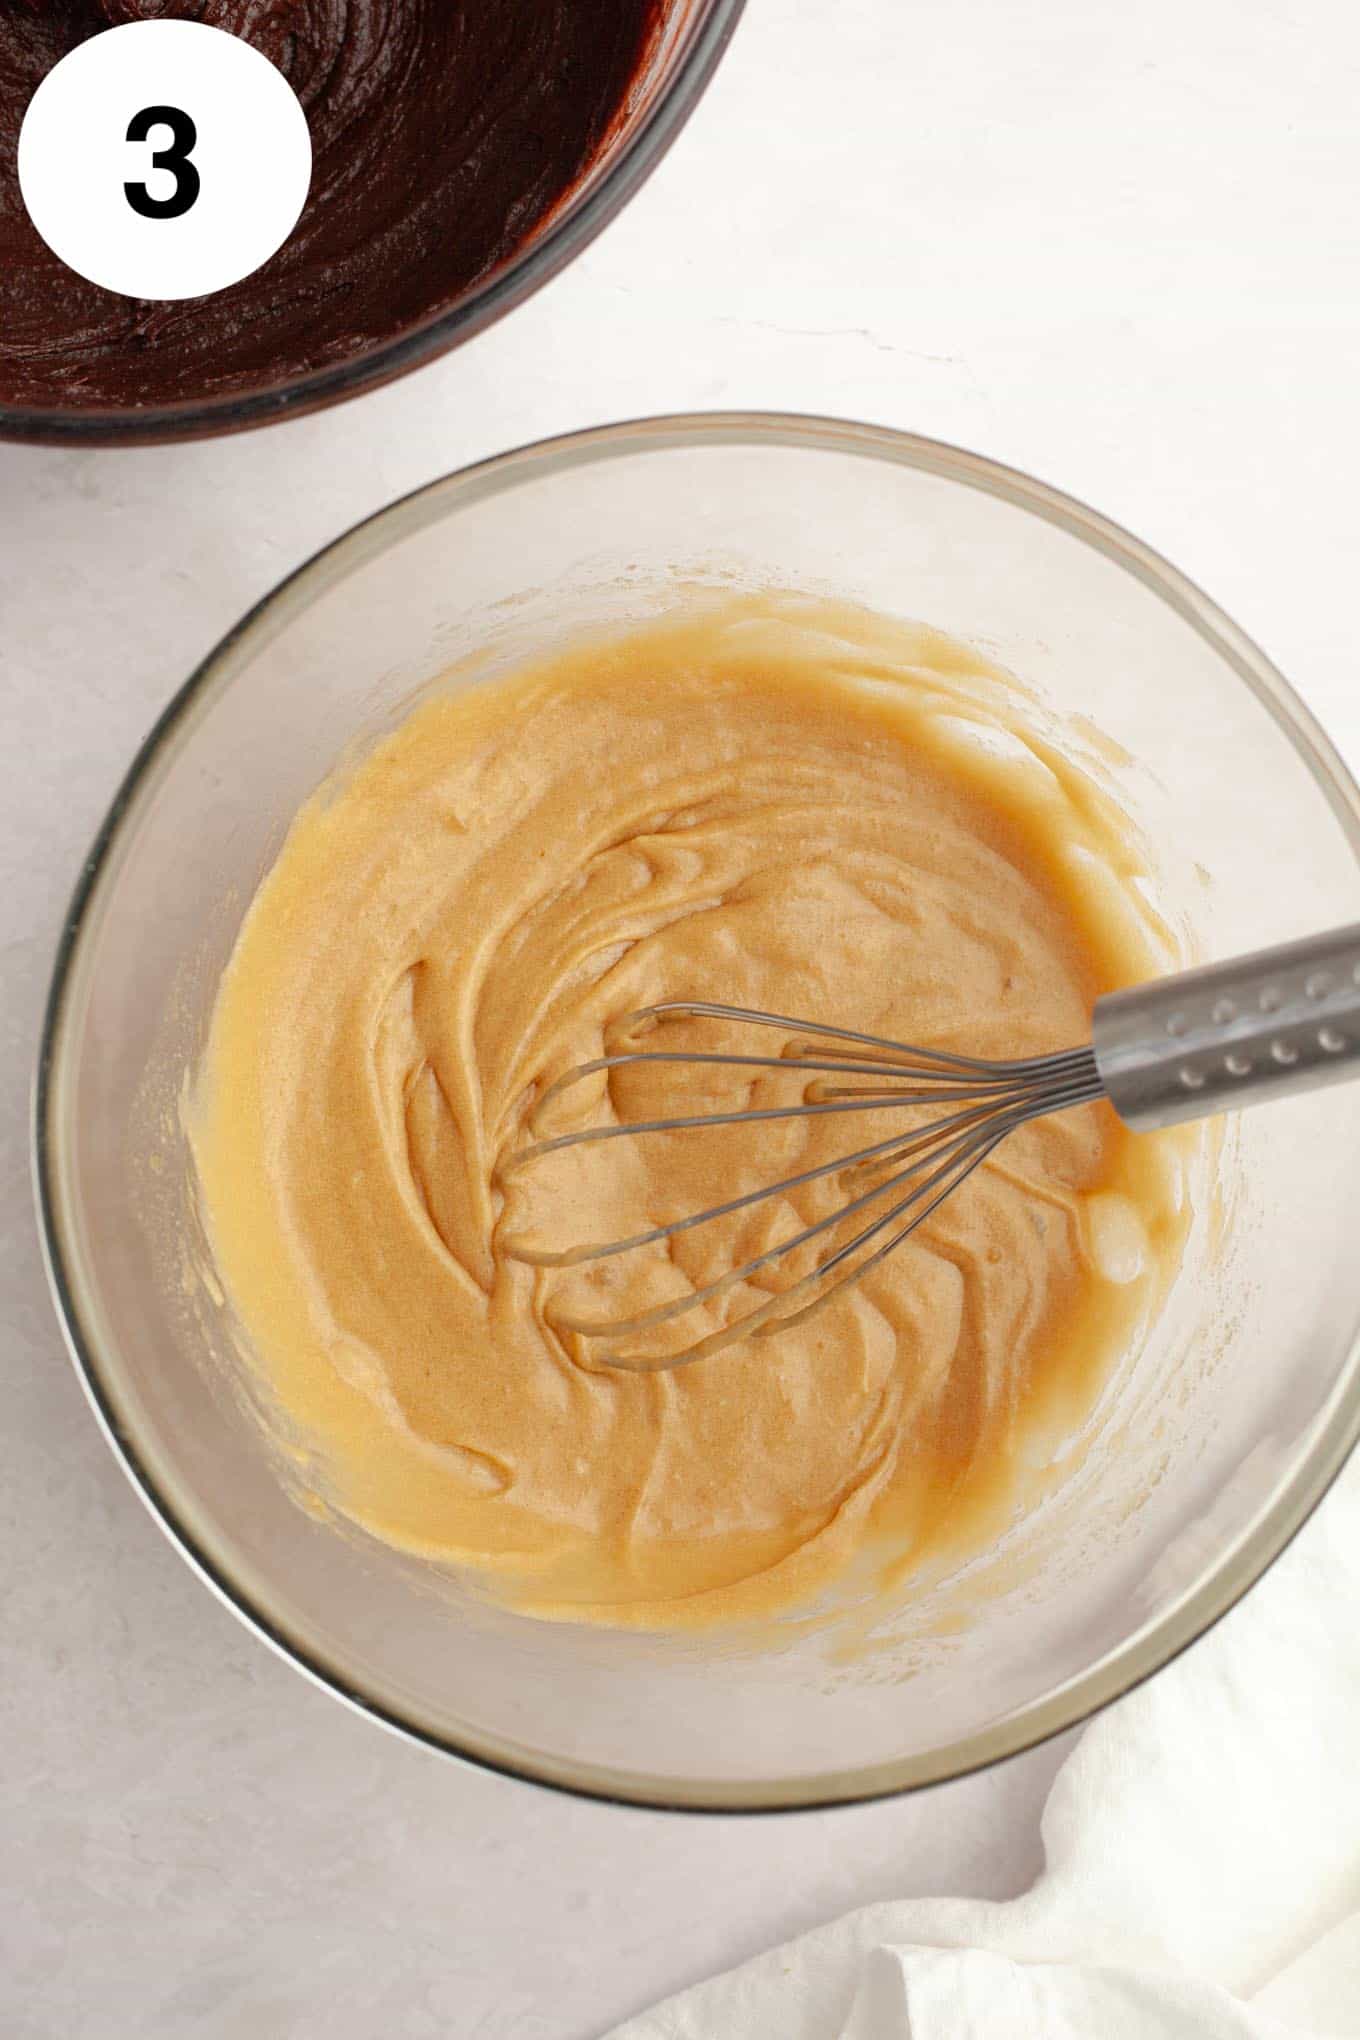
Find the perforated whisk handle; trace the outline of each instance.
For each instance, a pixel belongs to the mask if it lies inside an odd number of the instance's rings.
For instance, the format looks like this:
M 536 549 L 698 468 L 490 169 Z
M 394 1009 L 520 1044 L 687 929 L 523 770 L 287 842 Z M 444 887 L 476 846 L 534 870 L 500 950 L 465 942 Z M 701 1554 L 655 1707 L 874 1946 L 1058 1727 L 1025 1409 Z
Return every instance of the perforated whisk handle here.
M 1103 996 L 1095 1007 L 1092 1041 L 1097 1068 L 1109 1098 L 1127 1124 L 1136 1129 L 1153 1129 L 1360 1076 L 1360 926 L 1353 926 Z

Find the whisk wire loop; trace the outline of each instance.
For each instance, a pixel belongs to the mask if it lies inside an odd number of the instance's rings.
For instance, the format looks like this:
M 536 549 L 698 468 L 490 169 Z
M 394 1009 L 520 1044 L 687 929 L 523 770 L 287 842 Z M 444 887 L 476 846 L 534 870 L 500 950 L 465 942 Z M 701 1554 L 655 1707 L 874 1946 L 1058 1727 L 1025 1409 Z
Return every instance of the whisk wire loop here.
M 587 1339 L 635 1338 L 715 1302 L 889 1197 L 892 1201 L 806 1273 L 744 1314 L 675 1352 L 655 1355 L 608 1351 L 596 1363 L 637 1373 L 667 1370 L 711 1356 L 732 1343 L 797 1323 L 884 1260 L 938 1209 L 1011 1133 L 1033 1118 L 1094 1101 L 1105 1093 L 1090 1046 L 1040 1057 L 991 1062 L 745 1008 L 674 1000 L 628 1016 L 619 1030 L 627 1039 L 669 1019 L 705 1019 L 784 1030 L 788 1039 L 780 1056 L 631 1048 L 579 1065 L 547 1087 L 530 1118 L 529 1132 L 538 1132 L 549 1103 L 593 1077 L 642 1063 L 806 1073 L 816 1078 L 799 1104 L 680 1115 L 586 1127 L 537 1138 L 508 1158 L 499 1172 L 502 1183 L 549 1154 L 617 1139 L 871 1110 L 957 1105 L 958 1110 L 690 1214 L 618 1239 L 555 1249 L 512 1238 L 502 1242 L 509 1256 L 540 1267 L 569 1267 L 612 1258 L 658 1244 L 830 1177 L 853 1178 L 886 1169 L 880 1181 L 712 1281 L 631 1316 L 609 1319 L 562 1312 L 553 1320 L 559 1332 Z M 867 1086 L 822 1085 L 827 1076 L 871 1079 Z

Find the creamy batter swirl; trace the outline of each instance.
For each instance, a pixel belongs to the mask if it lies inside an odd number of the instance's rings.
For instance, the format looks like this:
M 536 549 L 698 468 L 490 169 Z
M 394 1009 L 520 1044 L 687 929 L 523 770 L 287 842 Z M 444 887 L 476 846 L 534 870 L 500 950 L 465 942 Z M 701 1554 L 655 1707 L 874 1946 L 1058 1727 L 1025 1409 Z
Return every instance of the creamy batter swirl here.
M 505 681 L 436 693 L 301 812 L 250 910 L 222 988 L 191 1117 L 204 1211 L 219 1273 L 284 1426 L 313 1445 L 331 1504 L 386 1539 L 478 1573 L 514 1601 L 546 1613 L 649 1624 L 720 1619 L 800 1603 L 858 1558 L 907 1564 L 1006 1492 L 1032 1418 L 1057 1404 L 1079 1413 L 1173 1269 L 1181 1235 L 1169 1153 L 1092 1106 L 1022 1131 L 895 1255 L 812 1318 L 672 1374 L 632 1377 L 599 1366 L 598 1345 L 563 1327 L 578 1312 L 623 1314 L 697 1288 L 848 1197 L 833 1177 L 658 1251 L 585 1269 L 529 1268 L 506 1251 L 513 1238 L 564 1244 L 631 1233 L 877 1139 L 900 1123 L 878 1113 L 605 1143 L 498 1182 L 542 1092 L 563 1070 L 616 1046 L 625 1015 L 664 998 L 721 999 L 985 1056 L 1036 1054 L 1086 1040 L 1096 995 L 1151 968 L 1137 912 L 1110 914 L 1138 863 L 1122 820 L 1081 774 L 1001 733 L 1026 707 L 976 656 L 931 632 L 775 599 L 740 603 L 576 651 Z M 570 1101 L 568 1124 L 790 1098 L 786 1079 L 639 1068 Z M 690 1336 L 769 1294 L 755 1283 L 699 1315 Z M 692 1046 L 737 1046 L 709 1029 Z

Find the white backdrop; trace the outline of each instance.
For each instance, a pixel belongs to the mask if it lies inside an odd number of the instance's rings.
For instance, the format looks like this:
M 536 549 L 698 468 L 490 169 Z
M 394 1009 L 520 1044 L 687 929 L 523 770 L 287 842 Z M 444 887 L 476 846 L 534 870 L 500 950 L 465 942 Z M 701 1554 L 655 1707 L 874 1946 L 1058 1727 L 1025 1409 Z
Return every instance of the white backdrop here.
M 679 1819 L 579 1804 L 445 1763 L 351 1718 L 258 1646 L 194 1581 L 142 1511 L 97 1436 L 62 1351 L 39 1274 L 26 1182 L 27 1096 L 37 1018 L 60 911 L 114 782 L 157 709 L 216 636 L 304 555 L 397 493 L 512 442 L 657 409 L 744 405 L 849 413 L 958 441 L 1035 472 L 1125 522 L 1197 578 L 1263 643 L 1360 765 L 1355 584 L 1360 547 L 1357 187 L 1360 183 L 1360 15 L 1339 0 L 1148 0 L 1133 10 L 1089 0 L 752 0 L 710 94 L 652 183 L 582 261 L 498 329 L 391 389 L 300 423 L 196 447 L 82 454 L 0 447 L 0 1310 L 6 1386 L 0 1462 L 5 1631 L 0 1647 L 0 2022 L 9 2040 L 372 2040 L 587 2040 L 647 2000 L 855 1903 L 918 1893 L 1013 1894 L 1040 1868 L 1037 1818 L 1059 1749 L 908 1802 L 785 1820 Z

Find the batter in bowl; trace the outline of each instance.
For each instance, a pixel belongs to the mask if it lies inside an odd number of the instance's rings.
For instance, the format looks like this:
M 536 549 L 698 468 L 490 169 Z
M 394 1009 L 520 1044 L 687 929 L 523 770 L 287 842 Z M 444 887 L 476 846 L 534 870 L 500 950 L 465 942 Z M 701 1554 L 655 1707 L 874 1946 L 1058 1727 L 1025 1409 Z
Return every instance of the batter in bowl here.
M 624 1375 L 560 1320 L 582 1309 L 622 1316 L 705 1283 L 849 1196 L 832 1178 L 656 1253 L 573 1270 L 528 1267 L 512 1246 L 627 1235 L 875 1139 L 894 1121 L 821 1119 L 603 1143 L 499 1180 L 536 1100 L 560 1073 L 615 1046 L 626 1015 L 665 998 L 718 999 L 989 1057 L 1036 1054 L 1084 1042 L 1097 995 L 1163 967 L 1133 832 L 1090 777 L 1037 732 L 1033 703 L 975 653 L 931 631 L 787 597 L 705 606 L 486 684 L 439 689 L 303 808 L 245 918 L 188 1109 L 207 1237 L 246 1350 L 316 1493 L 379 1538 L 473 1572 L 498 1594 L 541 1614 L 645 1625 L 715 1622 L 796 1608 L 863 1567 L 904 1569 L 1012 1508 L 1041 1429 L 1076 1424 L 1174 1274 L 1187 1219 L 1175 1145 L 1129 1135 L 1103 1104 L 1023 1129 L 891 1258 L 808 1320 L 670 1374 Z M 694 1074 L 638 1069 L 565 1105 L 595 1119 L 769 1101 L 762 1077 L 696 1090 Z M 750 1310 L 768 1294 L 751 1288 L 711 1309 Z
M 453 304 L 521 249 L 570 198 L 628 113 L 670 14 L 662 0 L 208 0 L 0 0 L 0 401 L 24 407 L 134 408 L 253 389 L 370 352 Z M 41 80 L 70 50 L 109 27 L 163 18 L 196 20 L 238 35 L 274 62 L 296 93 L 308 120 L 313 152 L 313 182 L 301 219 L 285 244 L 255 273 L 208 297 L 156 303 L 120 296 L 73 273 L 44 245 L 25 209 L 17 180 L 17 139 L 24 111 Z

